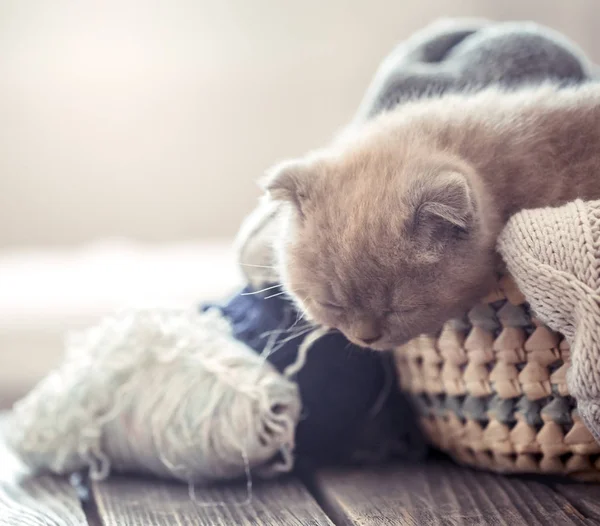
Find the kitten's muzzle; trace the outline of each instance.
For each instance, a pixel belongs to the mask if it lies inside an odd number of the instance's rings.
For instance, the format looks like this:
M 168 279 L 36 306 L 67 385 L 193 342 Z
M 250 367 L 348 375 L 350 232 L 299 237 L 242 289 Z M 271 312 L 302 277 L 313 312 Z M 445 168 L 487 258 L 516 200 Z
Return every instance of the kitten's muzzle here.
M 356 340 L 358 344 L 367 347 L 375 343 L 382 338 L 383 334 L 381 328 L 377 322 L 370 320 L 362 320 L 353 326 L 351 331 L 352 335 L 352 339 Z
M 367 346 L 373 344 L 378 341 L 381 337 L 381 335 L 377 335 L 379 336 L 376 336 L 368 338 L 361 338 L 362 342 Z

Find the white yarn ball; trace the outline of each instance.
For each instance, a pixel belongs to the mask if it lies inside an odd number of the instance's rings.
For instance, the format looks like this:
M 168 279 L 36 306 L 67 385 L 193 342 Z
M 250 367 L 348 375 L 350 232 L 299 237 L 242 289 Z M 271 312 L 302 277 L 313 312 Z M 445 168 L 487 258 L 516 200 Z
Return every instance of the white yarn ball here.
M 92 476 L 103 479 L 112 469 L 123 471 L 149 473 L 195 482 L 235 478 L 254 468 L 264 474 L 292 469 L 294 434 L 301 407 L 297 386 L 278 372 L 251 349 L 233 338 L 228 322 L 216 310 L 203 313 L 167 310 L 140 310 L 125 312 L 106 319 L 96 327 L 70 338 L 65 363 L 47 377 L 27 396 L 15 405 L 7 439 L 14 449 L 32 468 L 64 474 L 89 466 Z

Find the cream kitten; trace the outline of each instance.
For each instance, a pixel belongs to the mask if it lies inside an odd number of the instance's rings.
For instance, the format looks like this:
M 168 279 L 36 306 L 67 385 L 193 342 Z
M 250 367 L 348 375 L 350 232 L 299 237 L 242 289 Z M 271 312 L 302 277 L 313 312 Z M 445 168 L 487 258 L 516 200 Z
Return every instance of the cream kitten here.
M 273 200 L 285 202 L 281 235 L 276 247 L 278 266 L 284 286 L 306 314 L 316 322 L 340 329 L 351 342 L 379 350 L 389 349 L 421 333 L 437 331 L 447 319 L 460 315 L 491 289 L 494 280 L 496 238 L 510 215 L 521 209 L 560 204 L 575 198 L 600 198 L 600 85 L 594 84 L 579 88 L 559 89 L 550 85 L 508 93 L 495 88 L 474 94 L 448 95 L 435 100 L 415 101 L 383 115 L 336 140 L 331 147 L 276 167 L 266 179 L 265 187 Z

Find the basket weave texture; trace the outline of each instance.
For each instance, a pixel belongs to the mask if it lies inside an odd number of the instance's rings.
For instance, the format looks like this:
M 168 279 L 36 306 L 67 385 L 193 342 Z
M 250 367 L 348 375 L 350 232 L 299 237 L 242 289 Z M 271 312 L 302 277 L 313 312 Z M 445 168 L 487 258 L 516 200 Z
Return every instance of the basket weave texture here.
M 588 481 L 600 481 L 600 447 L 577 414 L 576 402 L 569 394 L 565 377 L 570 363 L 570 349 L 561 334 L 552 331 L 533 317 L 525 300 L 510 276 L 504 276 L 496 289 L 462 319 L 449 321 L 438 336 L 421 336 L 396 349 L 394 355 L 402 389 L 409 393 L 417 408 L 425 435 L 434 446 L 448 453 L 461 463 L 498 472 L 542 473 L 564 475 Z

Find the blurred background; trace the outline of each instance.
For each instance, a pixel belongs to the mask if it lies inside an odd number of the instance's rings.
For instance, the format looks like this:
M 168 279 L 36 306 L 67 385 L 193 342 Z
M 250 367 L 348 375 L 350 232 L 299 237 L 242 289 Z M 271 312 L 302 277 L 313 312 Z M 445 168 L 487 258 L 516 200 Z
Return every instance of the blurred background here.
M 600 60 L 600 42 L 596 0 L 431 0 L 420 2 L 393 0 L 305 0 L 301 3 L 278 0 L 120 0 L 116 1 L 0 0 L 0 406 L 6 406 L 60 360 L 64 331 L 86 326 L 119 307 L 136 304 L 189 304 L 234 290 L 239 280 L 229 245 L 245 215 L 252 209 L 259 194 L 255 180 L 274 162 L 324 144 L 352 115 L 379 62 L 399 40 L 437 18 L 451 16 L 482 16 L 497 20 L 532 19 L 559 30 L 576 41 L 595 60 Z

